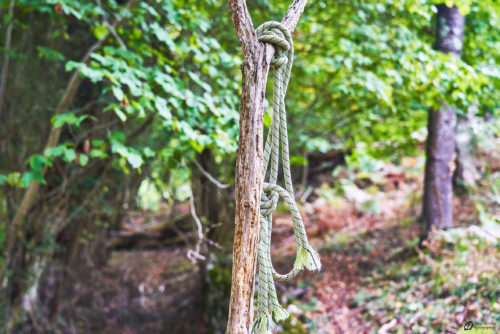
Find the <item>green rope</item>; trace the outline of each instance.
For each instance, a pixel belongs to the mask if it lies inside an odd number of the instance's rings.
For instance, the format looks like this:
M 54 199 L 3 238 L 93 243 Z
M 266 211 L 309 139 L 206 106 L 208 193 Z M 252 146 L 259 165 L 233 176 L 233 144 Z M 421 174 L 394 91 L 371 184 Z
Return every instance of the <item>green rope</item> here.
M 257 28 L 256 32 L 260 42 L 272 44 L 275 49 L 275 54 L 271 62 L 274 74 L 273 110 L 271 127 L 267 136 L 264 151 L 264 178 L 270 162 L 270 168 L 268 182 L 264 182 L 261 198 L 260 214 L 261 222 L 259 237 L 258 254 L 257 314 L 253 326 L 253 331 L 260 334 L 267 334 L 272 332 L 277 322 L 288 318 L 288 312 L 279 304 L 273 279 L 282 280 L 289 280 L 293 278 L 303 269 L 320 270 L 321 266 L 318 254 L 309 244 L 303 222 L 295 201 L 290 168 L 285 103 L 285 97 L 290 77 L 294 57 L 292 37 L 288 29 L 279 22 L 266 22 Z M 270 247 L 272 226 L 272 214 L 276 208 L 280 196 L 283 198 L 291 210 L 297 247 L 297 254 L 293 268 L 289 273 L 281 274 L 276 272 L 272 264 Z M 280 138 L 281 142 L 282 165 L 285 183 L 285 189 L 276 184 L 278 175 Z

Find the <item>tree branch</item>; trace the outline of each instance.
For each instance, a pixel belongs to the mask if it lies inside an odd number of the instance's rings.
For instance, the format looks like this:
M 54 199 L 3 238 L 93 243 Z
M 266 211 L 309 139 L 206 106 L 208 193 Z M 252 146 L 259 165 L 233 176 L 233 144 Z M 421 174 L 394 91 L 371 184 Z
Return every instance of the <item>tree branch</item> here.
M 298 21 L 301 15 L 302 14 L 307 3 L 307 0 L 293 0 L 293 1 L 284 17 L 281 22 L 290 32 L 294 31 L 298 23 Z M 271 59 L 273 56 L 275 51 L 273 46 L 269 44 L 265 44 L 265 55 L 266 55 L 265 59 Z
M 299 19 L 304 10 L 305 7 L 307 3 L 307 0 L 293 0 L 293 1 L 283 19 L 281 22 L 292 32 L 294 31 L 297 25 Z
M 258 42 L 257 38 L 249 12 L 245 0 L 228 0 L 229 5 L 233 23 L 237 35 L 239 39 L 243 49 L 250 49 L 254 47 Z
M 237 35 L 243 48 L 253 48 L 257 42 L 257 37 L 253 25 L 251 17 L 246 4 L 246 0 L 228 0 L 234 27 Z M 292 32 L 294 31 L 300 17 L 304 10 L 307 0 L 293 0 L 293 1 L 283 19 L 281 22 Z
M 204 260 L 207 258 L 201 254 L 200 255 L 201 246 L 204 240 L 202 223 L 196 213 L 194 201 L 194 196 L 191 194 L 189 201 L 190 207 L 190 212 L 197 227 L 197 235 L 198 239 L 194 250 L 190 249 L 187 252 L 187 256 L 194 265 L 197 260 Z
M 206 178 L 207 176 L 207 179 L 220 189 L 225 189 L 229 187 L 231 185 L 222 183 L 219 181 L 203 168 L 200 164 L 195 158 L 193 161 L 195 165 Z

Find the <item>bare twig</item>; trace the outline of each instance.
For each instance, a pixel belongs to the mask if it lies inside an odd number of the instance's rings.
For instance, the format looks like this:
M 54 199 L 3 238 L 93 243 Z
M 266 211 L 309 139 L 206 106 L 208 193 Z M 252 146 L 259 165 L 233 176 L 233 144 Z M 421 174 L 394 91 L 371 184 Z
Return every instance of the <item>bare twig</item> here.
M 209 245 L 213 246 L 218 249 L 221 250 L 223 250 L 223 246 L 222 246 L 218 243 L 212 240 L 205 237 L 204 241 L 208 243 Z
M 216 186 L 221 189 L 225 189 L 231 186 L 229 184 L 225 184 L 220 182 L 203 168 L 195 158 L 193 161 L 195 165 L 206 178 Z
M 305 190 L 303 194 L 300 197 L 300 201 L 303 203 L 305 203 L 311 194 L 313 190 L 314 189 L 310 186 L 308 186 Z
M 193 218 L 197 226 L 197 231 L 198 239 L 194 250 L 190 249 L 187 253 L 187 257 L 190 259 L 193 264 L 196 263 L 196 260 L 206 260 L 205 256 L 201 255 L 200 252 L 201 245 L 204 241 L 203 230 L 202 224 L 196 213 L 194 201 L 194 197 L 192 194 L 189 200 L 190 206 L 190 211 Z
M 106 20 L 104 20 L 104 25 L 108 28 L 111 33 L 116 39 L 119 43 L 121 47 L 122 48 L 126 50 L 127 50 L 126 44 L 124 42 L 117 32 L 113 25 L 111 24 Z
M 103 13 L 102 18 L 103 16 L 103 25 L 106 26 L 111 33 L 116 39 L 119 43 L 121 47 L 122 48 L 126 50 L 127 49 L 126 45 L 117 32 L 114 26 L 111 24 L 109 22 Z M 104 13 L 104 9 L 102 8 L 102 4 L 100 0 L 97 0 L 97 3 L 99 7 L 103 12 Z

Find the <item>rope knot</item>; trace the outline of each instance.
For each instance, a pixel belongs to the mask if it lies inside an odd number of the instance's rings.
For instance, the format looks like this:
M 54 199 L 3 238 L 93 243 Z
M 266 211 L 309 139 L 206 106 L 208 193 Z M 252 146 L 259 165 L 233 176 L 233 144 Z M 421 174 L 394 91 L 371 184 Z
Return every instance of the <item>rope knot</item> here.
M 279 22 L 271 21 L 264 23 L 257 28 L 256 31 L 258 39 L 260 42 L 272 44 L 275 49 L 275 53 L 271 61 L 271 65 L 275 68 L 279 68 L 286 64 L 290 61 L 288 51 L 291 49 L 291 36 L 290 32 L 284 25 Z
M 275 190 L 267 188 L 267 183 L 265 183 L 264 186 L 261 196 L 261 200 L 260 209 L 261 214 L 266 216 L 272 214 L 276 209 L 279 199 L 279 195 Z

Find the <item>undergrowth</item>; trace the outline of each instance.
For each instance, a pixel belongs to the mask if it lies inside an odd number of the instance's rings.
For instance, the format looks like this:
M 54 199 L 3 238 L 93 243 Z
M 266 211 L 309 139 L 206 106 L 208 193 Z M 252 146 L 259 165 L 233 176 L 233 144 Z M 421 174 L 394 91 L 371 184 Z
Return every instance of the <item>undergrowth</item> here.
M 373 333 L 383 329 L 388 333 L 455 333 L 468 322 L 481 323 L 500 328 L 500 278 L 498 274 L 498 265 L 500 261 L 500 242 L 494 243 L 471 231 L 462 234 L 446 232 L 435 232 L 421 250 L 417 248 L 417 255 L 401 263 L 394 263 L 385 267 L 385 270 L 378 269 L 367 281 L 368 287 L 358 292 L 356 299 L 358 306 L 363 308 L 365 318 L 375 324 Z

